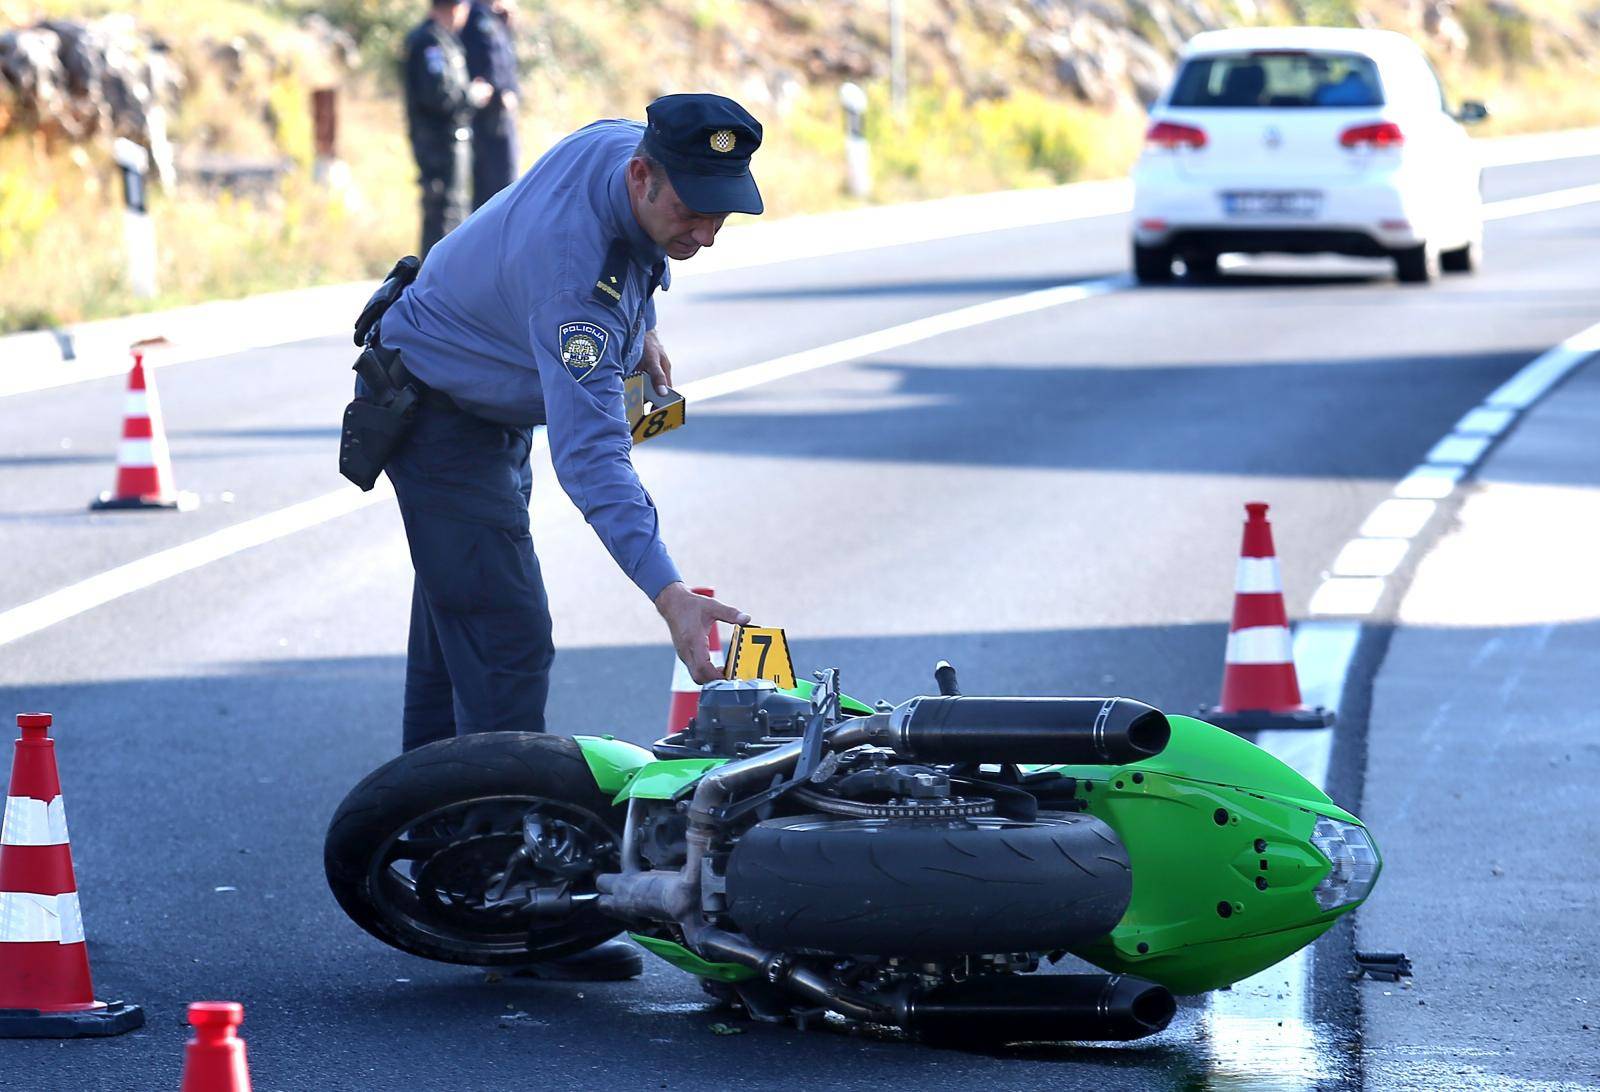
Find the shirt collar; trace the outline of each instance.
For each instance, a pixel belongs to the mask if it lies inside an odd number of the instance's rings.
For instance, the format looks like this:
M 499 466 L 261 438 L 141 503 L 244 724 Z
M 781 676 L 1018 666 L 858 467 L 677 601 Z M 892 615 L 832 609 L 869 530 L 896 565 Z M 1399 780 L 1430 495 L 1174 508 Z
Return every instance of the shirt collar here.
M 665 260 L 665 251 L 652 240 L 639 223 L 633 211 L 628 192 L 626 178 L 628 160 L 624 160 L 612 174 L 608 187 L 608 193 L 614 227 L 618 235 L 628 243 L 634 261 L 648 271 Z

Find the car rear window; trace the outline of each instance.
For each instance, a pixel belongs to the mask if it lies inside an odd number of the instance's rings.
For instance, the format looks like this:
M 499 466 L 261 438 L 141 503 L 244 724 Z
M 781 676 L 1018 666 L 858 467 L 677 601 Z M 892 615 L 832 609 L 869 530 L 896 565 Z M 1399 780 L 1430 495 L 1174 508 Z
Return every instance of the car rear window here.
M 1200 56 L 1186 62 L 1178 76 L 1170 102 L 1173 107 L 1214 108 L 1327 108 L 1374 107 L 1383 105 L 1382 90 L 1374 63 L 1367 57 L 1355 54 L 1302 51 L 1254 51 L 1242 53 Z

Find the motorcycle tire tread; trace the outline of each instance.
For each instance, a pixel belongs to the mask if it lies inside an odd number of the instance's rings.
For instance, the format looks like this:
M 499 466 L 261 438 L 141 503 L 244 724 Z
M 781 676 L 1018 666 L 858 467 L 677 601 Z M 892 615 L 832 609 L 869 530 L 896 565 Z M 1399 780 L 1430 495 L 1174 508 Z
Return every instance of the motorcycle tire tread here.
M 1091 816 L 1060 814 L 1041 822 L 998 828 L 931 823 L 858 824 L 820 821 L 819 815 L 770 820 L 748 830 L 730 858 L 727 871 L 728 913 L 740 929 L 760 944 L 782 950 L 807 950 L 841 955 L 924 956 L 1058 950 L 1077 946 L 1114 928 L 1131 900 L 1132 878 L 1126 851 L 1109 827 Z

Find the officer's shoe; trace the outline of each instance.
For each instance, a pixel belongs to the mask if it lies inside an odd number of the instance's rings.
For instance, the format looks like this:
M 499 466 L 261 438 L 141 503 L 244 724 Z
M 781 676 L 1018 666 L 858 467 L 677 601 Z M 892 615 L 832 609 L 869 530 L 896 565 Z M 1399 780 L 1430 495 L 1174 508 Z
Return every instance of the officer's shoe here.
M 639 950 L 627 941 L 616 938 L 601 943 L 587 950 L 571 955 L 527 965 L 511 972 L 512 976 L 554 981 L 597 982 L 633 979 L 642 973 L 643 961 Z

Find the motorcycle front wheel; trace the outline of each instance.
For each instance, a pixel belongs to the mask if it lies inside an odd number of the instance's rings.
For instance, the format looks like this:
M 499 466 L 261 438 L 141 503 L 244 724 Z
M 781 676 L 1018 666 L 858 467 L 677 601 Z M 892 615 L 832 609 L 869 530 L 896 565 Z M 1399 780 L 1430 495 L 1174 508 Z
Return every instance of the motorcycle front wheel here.
M 568 915 L 553 921 L 532 911 L 534 893 L 592 894 L 595 874 L 618 869 L 624 812 L 599 790 L 577 744 L 568 738 L 537 733 L 485 732 L 439 741 L 404 754 L 374 771 L 349 793 L 333 817 L 325 841 L 324 864 L 331 891 L 347 915 L 370 934 L 400 950 L 441 962 L 485 966 L 515 966 L 576 953 L 618 934 L 621 926 L 580 899 Z

